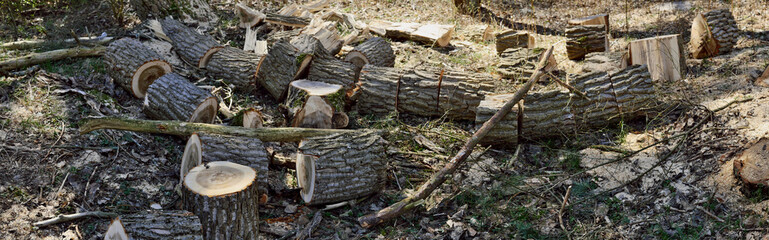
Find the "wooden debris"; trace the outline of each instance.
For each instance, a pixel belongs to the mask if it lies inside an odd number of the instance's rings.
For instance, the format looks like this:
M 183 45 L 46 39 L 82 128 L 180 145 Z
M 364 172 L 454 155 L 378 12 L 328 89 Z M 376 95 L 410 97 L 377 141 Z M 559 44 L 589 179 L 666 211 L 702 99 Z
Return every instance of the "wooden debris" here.
M 144 113 L 151 118 L 161 120 L 174 120 L 205 123 L 212 123 L 215 119 L 218 107 L 217 99 L 211 93 L 196 86 L 180 75 L 173 73 L 169 73 L 159 78 L 149 87 L 144 100 Z
M 161 21 L 163 31 L 172 41 L 175 50 L 182 59 L 190 64 L 199 68 L 205 68 L 211 56 L 223 47 L 210 36 L 198 33 L 197 31 L 184 25 L 180 22 L 171 18 L 167 18 Z
M 606 45 L 607 41 L 607 35 L 605 29 L 605 25 L 575 25 L 567 28 L 565 34 L 568 39 L 566 43 L 567 57 L 571 60 L 583 59 L 585 55 L 592 52 L 602 52 L 606 50 L 608 46 Z
M 290 83 L 298 71 L 297 63 L 298 51 L 296 48 L 287 41 L 282 40 L 275 43 L 270 49 L 267 55 L 263 57 L 257 68 L 259 69 L 256 74 L 258 83 L 268 91 L 275 99 L 280 100 L 284 99 L 286 91 Z
M 496 35 L 496 52 L 500 55 L 506 50 L 510 48 L 533 48 L 535 45 L 535 40 L 533 36 L 526 32 L 512 30 L 507 31 L 503 32 Z
M 257 25 L 263 21 L 266 17 L 266 15 L 260 12 L 249 7 L 242 3 L 236 4 L 235 13 L 239 18 L 239 27 L 249 29 Z
M 118 85 L 130 92 L 134 96 L 138 98 L 143 98 L 149 86 L 158 78 L 172 71 L 171 65 L 167 62 L 158 54 L 145 46 L 137 40 L 132 38 L 123 38 L 109 45 L 104 55 L 104 59 L 108 66 L 108 72 Z
M 309 25 L 310 21 L 309 17 L 302 17 L 286 15 L 282 15 L 273 13 L 266 13 L 264 21 L 270 23 L 276 24 L 284 26 L 295 27 L 300 28 Z
M 769 66 L 767 66 L 762 75 L 761 75 L 755 80 L 754 84 L 760 86 L 765 87 L 769 87 Z
M 454 25 L 427 24 L 411 23 L 400 23 L 385 21 L 380 21 L 376 20 L 369 24 L 369 27 L 373 33 L 382 36 L 393 39 L 406 40 L 410 40 L 432 46 L 445 47 L 449 45 L 454 29 Z
M 305 202 L 312 205 L 334 203 L 362 197 L 377 192 L 383 186 L 386 175 L 385 166 L 386 157 L 383 146 L 383 140 L 377 133 L 370 131 L 359 131 L 355 133 L 336 134 L 323 137 L 308 138 L 300 143 L 296 166 L 298 183 L 301 188 L 300 195 Z
M 526 48 L 509 48 L 500 54 L 500 64 L 498 67 L 498 71 L 504 78 L 519 79 L 517 80 L 527 79 L 536 71 L 535 67 L 536 63 L 543 53 L 544 49 L 536 48 L 532 49 Z M 546 71 L 549 72 L 555 70 L 557 67 L 557 62 L 553 56 L 549 61 Z
M 221 79 L 228 83 L 233 84 L 237 91 L 246 92 L 254 89 L 256 84 L 256 75 L 259 70 L 260 62 L 262 57 L 254 53 L 248 52 L 228 46 L 223 48 L 212 55 L 206 67 L 208 74 L 215 79 Z
M 567 24 L 574 25 L 604 25 L 605 27 L 606 33 L 608 34 L 610 33 L 609 20 L 609 14 L 596 14 L 598 15 L 594 15 L 581 18 L 573 19 L 569 20 Z
M 109 43 L 116 39 L 112 37 L 97 37 L 93 36 L 91 37 L 80 37 L 76 39 L 72 38 L 63 40 L 27 40 L 12 42 L 4 43 L 0 44 L 0 48 L 11 50 L 15 50 L 36 48 L 44 46 L 58 46 L 62 47 L 83 46 L 88 46 L 90 47 L 108 44 Z
M 647 65 L 652 76 L 652 79 L 656 81 L 676 81 L 682 79 L 686 68 L 684 48 L 683 47 L 683 40 L 680 34 L 674 34 L 637 40 L 630 42 L 628 46 L 629 50 L 629 62 L 633 65 Z
M 718 54 L 729 52 L 736 43 L 740 33 L 739 29 L 734 18 L 729 9 L 720 9 L 701 14 L 697 14 L 692 22 L 690 46 L 689 50 L 694 58 L 705 58 L 720 55 Z
M 258 195 L 256 179 L 257 175 L 256 171 L 252 168 L 234 163 L 221 161 L 205 163 L 194 168 L 185 176 L 183 193 L 188 201 L 184 205 L 185 209 L 194 213 L 200 218 L 204 239 L 258 239 L 258 227 L 259 223 L 258 210 Z
M 292 127 L 320 128 L 325 129 L 338 128 L 342 128 L 346 127 L 346 121 L 344 126 L 335 125 L 333 120 L 334 114 L 341 111 L 341 109 L 335 109 L 327 101 L 324 97 L 338 92 L 342 89 L 342 86 L 337 84 L 330 84 L 322 82 L 303 80 L 298 80 L 291 83 L 292 87 L 303 91 L 307 97 L 304 99 L 301 107 L 292 118 Z M 294 104 L 295 100 L 291 100 L 290 104 Z M 302 94 L 297 97 L 302 97 Z
M 378 37 L 374 37 L 360 44 L 347 54 L 344 60 L 355 65 L 355 80 L 359 77 L 360 72 L 364 65 L 370 64 L 381 67 L 394 67 L 395 57 L 396 57 L 389 42 L 382 38 Z
M 117 214 L 108 212 L 94 211 L 88 212 L 83 212 L 71 214 L 61 214 L 53 218 L 33 223 L 32 226 L 40 228 L 51 225 L 80 219 L 86 217 L 110 218 L 117 217 Z
M 247 52 L 253 52 L 256 47 L 257 39 L 257 31 L 256 31 L 251 28 L 247 28 L 246 31 L 245 39 L 244 43 L 243 50 Z
M 769 186 L 769 162 L 766 160 L 769 159 L 769 151 L 766 146 L 769 145 L 769 138 L 762 138 L 741 153 L 734 161 L 734 175 L 740 179 L 750 187 L 764 186 L 763 187 Z
M 269 156 L 262 141 L 258 139 L 246 137 L 230 136 L 217 134 L 201 133 L 196 133 L 191 135 L 188 141 L 183 154 L 183 159 L 191 159 L 190 163 L 201 163 L 225 161 L 235 163 L 253 168 L 257 173 L 258 190 L 262 193 L 267 193 Z
M 104 54 L 106 47 L 100 46 L 101 47 L 85 48 L 73 48 L 63 49 L 39 53 L 32 53 L 25 56 L 8 59 L 9 60 L 0 61 L 0 72 L 8 71 L 50 61 L 55 61 L 67 58 L 86 57 L 91 57 L 100 56 Z
M 120 216 L 126 232 L 130 234 L 133 239 L 161 240 L 166 239 L 183 239 L 202 240 L 203 236 L 201 231 L 202 226 L 199 218 L 190 212 L 182 210 L 170 210 L 166 211 L 146 211 Z
M 628 66 L 629 58 L 627 52 L 595 52 L 587 54 L 583 62 L 581 71 L 585 73 L 592 72 L 613 72 L 620 71 L 624 69 Z

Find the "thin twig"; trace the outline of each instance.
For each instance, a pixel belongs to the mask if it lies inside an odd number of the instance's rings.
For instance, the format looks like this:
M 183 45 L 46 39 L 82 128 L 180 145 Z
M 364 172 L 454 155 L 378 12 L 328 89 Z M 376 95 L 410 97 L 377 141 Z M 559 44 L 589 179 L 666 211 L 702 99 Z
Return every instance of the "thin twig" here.
M 54 197 L 58 196 L 67 180 L 70 173 L 68 171 L 60 186 L 56 192 L 54 196 Z
M 571 238 L 571 236 L 569 234 L 568 230 L 566 230 L 565 226 L 564 226 L 562 217 L 563 215 L 564 209 L 567 204 L 572 188 L 571 184 L 568 188 L 560 208 L 558 215 L 559 219 L 559 223 L 562 230 L 566 233 L 570 240 Z
M 44 227 L 49 225 L 61 223 L 65 222 L 79 219 L 85 217 L 111 218 L 119 216 L 115 213 L 96 211 L 91 211 L 89 212 L 84 212 L 72 214 L 63 215 L 59 215 L 56 217 L 50 219 L 37 222 L 33 223 L 33 226 L 38 227 Z
M 707 210 L 700 206 L 696 206 L 696 208 L 700 210 L 706 214 L 707 215 L 713 218 L 717 221 L 722 223 L 726 221 L 719 217 Z
M 580 91 L 572 86 L 562 81 L 556 76 L 550 72 L 547 72 L 554 81 L 560 85 L 566 88 L 571 92 L 576 94 L 585 99 L 589 101 L 592 101 L 584 92 Z
M 86 186 L 85 184 L 84 196 L 84 200 L 87 197 L 88 189 L 90 182 L 98 167 L 99 166 L 95 166 L 94 169 L 89 177 Z

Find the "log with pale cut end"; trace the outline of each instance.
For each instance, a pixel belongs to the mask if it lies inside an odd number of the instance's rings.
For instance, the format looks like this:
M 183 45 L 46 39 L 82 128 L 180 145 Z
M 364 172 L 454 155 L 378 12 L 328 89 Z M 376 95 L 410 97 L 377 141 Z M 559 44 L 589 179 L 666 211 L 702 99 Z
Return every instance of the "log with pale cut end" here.
M 683 78 L 686 66 L 685 59 L 685 55 L 683 45 L 683 40 L 680 34 L 674 34 L 637 40 L 630 42 L 628 46 L 629 50 L 629 62 L 633 65 L 647 65 L 654 81 L 676 81 Z
M 369 64 L 381 67 L 394 67 L 395 55 L 389 42 L 380 37 L 374 37 L 360 44 L 347 54 L 344 60 L 351 63 L 356 66 L 356 80 L 359 76 L 360 72 L 364 65 Z
M 445 47 L 449 45 L 454 29 L 454 25 L 427 24 L 413 23 L 407 23 L 383 21 L 373 21 L 369 26 L 371 31 L 374 33 L 388 38 L 402 40 L 409 40 L 425 44 L 431 46 Z
M 298 55 L 297 49 L 287 41 L 278 41 L 270 48 L 268 53 L 262 60 L 258 67 L 257 80 L 261 86 L 265 88 L 275 99 L 282 100 L 285 96 L 286 91 L 290 83 L 297 73 L 298 67 L 297 59 Z
M 581 91 L 585 93 L 590 100 L 579 98 L 574 98 L 571 107 L 576 120 L 578 127 L 595 125 L 600 126 L 605 126 L 614 122 L 609 120 L 619 120 L 619 110 L 613 90 L 610 76 L 605 72 L 591 72 L 586 74 L 572 75 L 569 78 L 569 84 Z
M 295 27 L 300 28 L 309 25 L 310 19 L 306 17 L 300 17 L 287 15 L 283 15 L 272 13 L 266 13 L 265 16 L 264 21 L 270 23 L 276 24 L 284 26 Z
M 194 160 L 190 162 L 201 162 L 205 163 L 223 161 L 231 162 L 250 167 L 256 171 L 258 176 L 257 179 L 259 192 L 263 193 L 267 193 L 269 154 L 267 152 L 262 141 L 255 138 L 232 136 L 204 133 L 194 133 L 189 139 L 182 158 L 188 158 Z
M 126 233 L 125 228 L 119 217 L 114 219 L 113 219 L 110 225 L 109 226 L 104 238 L 106 240 L 129 240 L 128 234 Z
M 360 131 L 355 133 L 345 134 L 336 134 L 323 137 L 317 137 L 304 140 L 299 144 L 296 167 L 298 184 L 301 189 L 300 195 L 305 202 L 312 205 L 334 203 L 362 197 L 378 192 L 383 186 L 387 174 L 385 169 L 386 159 L 383 140 L 377 133 L 370 131 Z
M 238 91 L 248 91 L 254 89 L 256 82 L 256 74 L 258 70 L 259 63 L 262 57 L 254 53 L 248 52 L 232 47 L 226 47 L 213 54 L 206 67 L 207 71 L 212 78 L 224 80 L 227 83 L 233 84 Z
M 202 240 L 203 236 L 201 230 L 201 223 L 198 217 L 191 212 L 180 210 L 169 210 L 167 211 L 145 211 L 122 216 L 121 218 L 125 226 L 125 230 L 129 233 L 132 239 L 163 240 L 167 239 L 178 240 L 184 240 L 189 239 L 198 240 Z
M 261 112 L 255 109 L 251 108 L 249 109 L 244 111 L 243 115 L 242 116 L 242 126 L 245 128 L 262 128 L 264 120 Z
M 170 18 L 165 18 L 161 23 L 163 31 L 171 40 L 175 50 L 182 59 L 199 68 L 205 68 L 209 60 L 214 53 L 222 48 L 220 44 L 214 40 L 211 36 L 198 33 L 196 30 L 186 26 L 180 22 Z
M 446 69 L 437 69 L 431 68 L 407 70 L 402 72 L 396 69 L 365 65 L 361 73 L 361 92 L 358 98 L 358 110 L 365 114 L 376 113 L 389 113 L 395 111 L 430 117 L 445 116 L 456 119 L 475 119 L 476 108 L 486 94 L 490 94 L 493 90 L 493 79 L 490 75 L 455 71 Z
M 338 92 L 342 89 L 341 85 L 327 83 L 314 81 L 302 80 L 292 81 L 291 86 L 294 92 L 301 91 L 305 94 L 292 94 L 293 99 L 288 99 L 289 105 L 293 107 L 292 111 L 296 113 L 291 117 L 292 127 L 317 128 L 327 129 L 336 128 L 341 128 L 346 127 L 346 122 L 339 121 L 342 119 L 334 119 L 335 116 L 340 117 L 335 113 L 342 109 L 335 109 L 325 100 L 324 96 L 330 95 Z M 301 107 L 296 106 L 301 104 Z
M 762 138 L 739 155 L 734 161 L 734 175 L 745 183 L 750 187 L 762 186 L 765 187 L 769 186 L 769 160 L 769 152 L 768 148 L 769 144 L 769 138 Z
M 212 123 L 215 119 L 218 107 L 217 99 L 209 92 L 196 86 L 180 75 L 173 73 L 169 73 L 159 78 L 149 87 L 144 100 L 144 113 L 152 119 L 165 120 L 174 120 L 205 123 Z
M 581 72 L 614 72 L 619 71 L 624 69 L 628 66 L 628 62 L 629 58 L 627 52 L 596 52 L 587 54 L 583 62 Z
M 132 38 L 124 38 L 114 42 L 108 46 L 104 54 L 104 58 L 110 70 L 109 73 L 117 84 L 133 94 L 136 98 L 143 98 L 150 84 L 158 78 L 172 71 L 171 65 L 167 62 L 158 54 L 145 46 L 137 40 Z
M 567 57 L 572 60 L 581 59 L 587 54 L 593 52 L 602 52 L 607 49 L 606 42 L 607 36 L 604 25 L 579 25 L 575 26 L 567 27 L 565 34 L 568 39 L 566 43 Z
M 314 59 L 319 58 L 328 58 L 332 57 L 322 44 L 321 41 L 311 35 L 305 34 L 300 35 L 292 38 L 290 42 L 293 46 L 297 48 L 297 54 L 299 54 L 299 59 L 300 59 L 296 74 L 294 76 L 294 80 L 302 79 L 306 79 L 308 75 L 310 70 L 310 66 Z
M 718 51 L 720 53 L 728 53 L 736 45 L 740 32 L 739 28 L 734 17 L 729 9 L 721 9 L 719 10 L 715 10 L 702 14 L 710 30 L 712 38 L 717 41 L 719 46 Z
M 346 89 L 351 89 L 357 81 L 355 67 L 352 63 L 346 62 L 335 58 L 325 57 L 314 57 L 310 65 L 307 80 L 339 85 Z
M 184 208 L 198 216 L 201 222 L 204 239 L 258 239 L 258 228 L 259 224 L 258 209 L 259 197 L 257 187 L 257 172 L 250 167 L 230 162 L 221 161 L 217 162 L 208 162 L 191 169 L 185 178 L 183 193 L 188 201 L 184 203 Z
M 242 3 L 236 4 L 235 12 L 239 18 L 239 22 L 238 26 L 242 28 L 250 28 L 262 22 L 266 17 L 266 15 L 260 12 L 249 7 Z
M 535 45 L 534 37 L 529 34 L 530 33 L 519 31 L 513 30 L 509 30 L 504 32 L 497 34 L 496 39 L 496 49 L 497 53 L 501 55 L 505 50 L 512 48 L 533 48 Z
M 53 61 L 70 58 L 83 57 L 94 57 L 103 55 L 106 49 L 103 45 L 98 47 L 86 48 L 77 47 L 75 48 L 62 49 L 39 53 L 35 53 L 0 61 L 0 72 L 8 71 L 33 65 Z

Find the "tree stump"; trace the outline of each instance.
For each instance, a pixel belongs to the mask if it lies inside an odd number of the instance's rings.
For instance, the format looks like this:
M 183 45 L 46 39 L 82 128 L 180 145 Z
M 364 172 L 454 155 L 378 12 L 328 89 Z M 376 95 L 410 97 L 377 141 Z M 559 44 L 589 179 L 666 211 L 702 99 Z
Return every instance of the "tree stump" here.
M 493 79 L 490 75 L 455 71 L 446 69 L 434 69 L 430 68 L 407 70 L 403 71 L 396 69 L 367 65 L 362 69 L 360 79 L 361 87 L 358 99 L 358 110 L 363 114 L 390 113 L 395 111 L 430 117 L 445 116 L 455 119 L 475 119 L 476 108 L 486 94 L 490 94 L 494 89 Z
M 144 113 L 152 119 L 163 120 L 173 120 L 204 123 L 212 123 L 215 119 L 218 107 L 218 103 L 215 97 L 209 92 L 196 86 L 180 75 L 173 73 L 169 73 L 159 78 L 149 87 L 144 100 Z
M 183 164 L 185 159 L 190 159 L 190 162 L 199 163 L 225 161 L 235 163 L 253 168 L 257 173 L 258 188 L 260 193 L 267 193 L 269 155 L 266 150 L 263 142 L 255 138 L 242 137 L 203 133 L 195 133 L 189 137 L 183 156 Z
M 124 224 L 126 232 L 134 239 L 154 239 L 158 240 L 167 239 L 173 239 L 177 240 L 190 239 L 202 240 L 203 236 L 201 232 L 201 223 L 198 217 L 191 212 L 180 210 L 171 210 L 167 211 L 146 211 L 122 216 L 121 218 Z
M 712 11 L 702 14 L 697 14 L 692 22 L 690 46 L 690 52 L 694 58 L 703 58 L 710 57 L 729 52 L 736 43 L 739 37 L 740 31 L 732 14 L 729 9 L 721 9 Z
M 332 203 L 363 197 L 376 192 L 382 188 L 386 178 L 385 163 L 386 159 L 383 140 L 375 131 L 360 131 L 352 133 L 335 134 L 323 137 L 315 137 L 304 140 L 299 144 L 296 167 L 298 184 L 302 189 L 299 194 L 306 203 L 313 205 Z
M 592 52 L 602 52 L 607 49 L 606 42 L 606 37 L 607 37 L 604 25 L 578 25 L 574 26 L 568 27 L 565 32 L 568 39 L 566 43 L 567 57 L 571 60 L 576 60 L 584 58 L 585 55 Z
M 314 57 L 310 65 L 307 79 L 313 81 L 321 82 L 340 85 L 346 90 L 352 89 L 357 81 L 355 67 L 352 63 L 346 62 L 335 58 L 327 57 Z
M 533 48 L 535 45 L 535 38 L 528 33 L 520 31 L 513 30 L 509 30 L 504 32 L 497 34 L 496 39 L 496 49 L 497 53 L 501 55 L 505 50 L 512 48 Z
M 259 63 L 262 58 L 258 55 L 254 53 L 248 52 L 232 47 L 224 47 L 212 55 L 206 67 L 208 74 L 217 79 L 223 79 L 226 83 L 230 83 L 234 85 L 238 91 L 245 92 L 255 89 L 256 79 L 256 75 L 258 71 Z
M 358 79 L 360 72 L 364 65 L 369 64 L 381 67 L 394 67 L 395 55 L 389 42 L 382 38 L 378 37 L 374 37 L 360 44 L 347 54 L 344 60 L 355 65 L 355 73 L 356 71 L 355 79 Z
M 310 19 L 306 17 L 300 17 L 287 15 L 283 15 L 272 13 L 265 13 L 265 17 L 264 21 L 270 23 L 276 24 L 284 26 L 299 28 L 304 27 L 310 24 Z
M 104 58 L 110 70 L 109 73 L 118 85 L 130 92 L 137 98 L 144 98 L 148 87 L 158 78 L 173 71 L 171 65 L 167 62 L 158 54 L 145 46 L 137 40 L 132 38 L 123 38 L 110 44 L 104 54 Z
M 287 41 L 282 40 L 275 43 L 269 50 L 268 54 L 264 56 L 261 62 L 257 68 L 257 81 L 277 100 L 283 100 L 289 84 L 297 73 L 297 61 L 298 53 L 296 48 Z
M 257 172 L 250 167 L 223 161 L 206 163 L 193 168 L 185 177 L 183 193 L 186 197 L 185 209 L 194 213 L 200 218 L 204 239 L 258 239 L 259 222 L 258 213 L 258 205 L 259 199 L 256 180 Z
M 647 65 L 654 81 L 676 81 L 682 79 L 686 68 L 684 48 L 683 47 L 683 40 L 680 34 L 669 35 L 643 39 L 630 42 L 628 46 L 629 50 L 629 60 L 631 65 Z
M 214 53 L 222 48 L 220 44 L 214 40 L 211 36 L 198 33 L 195 29 L 189 28 L 178 21 L 170 18 L 167 18 L 161 21 L 161 25 L 164 33 L 171 39 L 173 47 L 181 58 L 187 62 L 199 68 L 205 68 L 209 60 Z
M 287 99 L 287 104 L 291 109 L 291 127 L 316 128 L 326 129 L 339 128 L 343 128 L 347 126 L 348 120 L 347 115 L 342 112 L 343 100 L 335 99 L 338 103 L 333 106 L 328 101 L 327 96 L 336 94 L 343 89 L 341 85 L 305 80 L 298 80 L 291 83 L 292 89 L 297 89 L 297 92 L 302 90 L 302 94 L 291 94 L 292 96 Z
M 748 187 L 755 188 L 759 186 L 765 187 L 769 186 L 769 179 L 767 179 L 769 172 L 769 152 L 767 149 L 767 145 L 769 145 L 769 138 L 763 138 L 741 153 L 734 161 L 734 175 L 745 183 Z

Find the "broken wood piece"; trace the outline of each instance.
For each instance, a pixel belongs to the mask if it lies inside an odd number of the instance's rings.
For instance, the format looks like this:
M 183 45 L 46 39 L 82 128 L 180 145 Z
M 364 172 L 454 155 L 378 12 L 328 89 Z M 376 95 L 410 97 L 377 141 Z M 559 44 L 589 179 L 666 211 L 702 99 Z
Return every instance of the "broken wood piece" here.
M 330 5 L 332 1 L 330 0 L 317 0 L 312 2 L 301 5 L 299 7 L 308 11 L 312 13 L 315 13 L 323 10 L 330 6 Z
M 180 22 L 171 18 L 167 18 L 161 21 L 163 32 L 172 40 L 172 44 L 175 50 L 182 59 L 190 64 L 199 68 L 205 68 L 211 56 L 223 47 L 210 36 L 198 33 L 196 30 L 186 26 Z
M 754 84 L 765 87 L 769 87 L 769 66 L 767 66 L 762 75 L 761 75 L 755 80 Z
M 260 57 L 267 55 L 268 51 L 267 41 L 259 40 L 260 41 L 256 41 L 255 44 L 253 52 L 259 56 Z
M 370 64 L 381 67 L 394 67 L 395 55 L 390 43 L 380 37 L 374 37 L 360 44 L 347 54 L 344 60 L 355 65 L 355 79 L 358 79 L 360 72 L 364 65 Z
M 209 75 L 215 79 L 221 79 L 225 82 L 234 85 L 237 91 L 242 92 L 247 92 L 254 89 L 256 84 L 256 77 L 262 58 L 254 53 L 227 46 L 216 52 L 211 56 L 206 68 Z
M 324 210 L 320 210 L 315 212 L 313 218 L 302 230 L 297 232 L 295 238 L 294 236 L 294 240 L 304 240 L 310 237 L 311 237 L 312 233 L 318 226 L 322 220 L 323 213 L 322 211 Z
M 738 156 L 734 161 L 734 176 L 743 181 L 749 188 L 765 187 L 769 186 L 769 166 L 768 158 L 769 160 L 769 151 L 766 146 L 769 145 L 769 138 L 762 138 L 742 152 Z
M 199 218 L 190 212 L 182 210 L 164 210 L 162 211 L 144 211 L 122 216 L 120 218 L 124 226 L 125 231 L 134 239 L 160 240 L 165 239 L 185 239 L 202 240 L 203 236 L 201 231 L 202 226 Z
M 633 65 L 647 65 L 653 80 L 658 81 L 676 81 L 683 78 L 686 66 L 685 59 L 685 55 L 683 45 L 683 40 L 680 34 L 674 34 L 637 40 L 630 42 L 628 46 L 629 52 L 629 62 Z
M 284 99 L 286 91 L 290 83 L 298 72 L 297 61 L 299 56 L 296 48 L 287 41 L 283 40 L 280 40 L 271 47 L 267 55 L 263 57 L 257 68 L 259 69 L 256 74 L 258 83 L 263 87 L 276 99 L 280 101 Z
M 242 28 L 250 29 L 250 28 L 255 26 L 262 22 L 266 17 L 266 15 L 260 12 L 249 7 L 242 3 L 238 3 L 235 7 L 235 12 L 239 18 L 239 22 L 238 26 Z
M 71 214 L 61 214 L 53 218 L 33 223 L 32 225 L 39 228 L 51 225 L 80 219 L 86 217 L 110 218 L 113 218 L 119 216 L 115 213 L 96 211 L 91 211 L 87 212 L 83 212 Z
M 188 201 L 184 203 L 184 209 L 194 213 L 200 218 L 204 239 L 258 239 L 258 226 L 259 222 L 258 207 L 259 198 L 256 179 L 258 173 L 250 167 L 230 162 L 219 161 L 205 163 L 190 170 L 185 178 L 183 194 Z
M 143 111 L 150 118 L 161 120 L 174 120 L 205 123 L 211 123 L 215 120 L 218 107 L 218 101 L 211 93 L 203 89 L 199 88 L 185 78 L 175 73 L 170 73 L 164 75 L 156 80 L 148 89 L 144 101 Z
M 245 128 L 262 128 L 264 120 L 263 121 L 263 116 L 261 112 L 253 108 L 252 108 L 245 110 L 242 116 L 242 122 L 243 122 L 242 126 Z
M 126 232 L 125 228 L 122 223 L 119 217 L 118 217 L 114 219 L 113 219 L 104 235 L 104 239 L 107 240 L 129 240 L 128 234 Z
M 607 35 L 604 25 L 578 25 L 574 26 L 571 26 L 566 29 L 565 34 L 568 39 L 566 43 L 567 57 L 571 60 L 583 59 L 586 54 L 593 52 L 603 52 L 608 48 L 607 43 Z
M 334 203 L 366 196 L 380 190 L 383 186 L 386 177 L 385 164 L 386 159 L 383 140 L 377 133 L 370 131 L 359 131 L 354 133 L 337 134 L 320 137 L 308 138 L 299 144 L 296 164 L 298 185 L 302 188 L 300 195 L 305 202 L 311 205 Z
M 103 46 L 98 47 L 88 48 L 80 48 L 82 47 L 63 49 L 38 53 L 33 53 L 20 57 L 13 58 L 6 60 L 0 62 L 0 72 L 8 71 L 50 61 L 55 61 L 67 58 L 88 57 L 102 56 L 107 48 Z
M 230 136 L 217 134 L 203 133 L 196 133 L 191 135 L 188 141 L 183 154 L 183 159 L 191 159 L 191 163 L 202 163 L 223 161 L 235 163 L 253 168 L 257 173 L 257 180 L 259 192 L 263 193 L 267 193 L 269 155 L 266 150 L 263 142 L 258 139 L 246 137 Z
M 162 58 L 159 54 L 145 46 L 137 40 L 132 38 L 124 38 L 114 42 L 108 46 L 104 54 L 104 59 L 109 69 L 108 73 L 115 81 L 119 85 L 139 99 L 144 97 L 149 86 L 158 78 L 173 71 L 170 64 Z
M 336 124 L 344 123 L 344 125 L 335 125 L 334 118 L 335 113 L 341 112 L 341 109 L 336 109 L 329 104 L 324 97 L 338 92 L 343 89 L 341 85 L 334 84 L 330 84 L 322 82 L 303 80 L 292 81 L 291 87 L 304 91 L 307 96 L 305 100 L 298 102 L 302 102 L 301 107 L 292 118 L 292 127 L 319 128 L 327 129 L 336 128 L 342 128 L 346 127 L 346 121 L 340 122 L 336 122 Z M 295 99 L 288 104 L 297 104 Z M 298 97 L 303 98 L 300 94 Z
M 454 25 L 427 24 L 411 23 L 402 23 L 376 20 L 369 24 L 371 31 L 378 35 L 393 39 L 404 40 L 409 40 L 425 44 L 431 46 L 445 47 L 449 45 L 454 29 Z
M 496 35 L 496 52 L 500 55 L 506 50 L 512 48 L 533 48 L 535 45 L 535 40 L 533 36 L 526 32 L 513 30 L 509 30 L 503 32 Z
M 310 21 L 309 17 L 301 17 L 297 16 L 283 15 L 272 13 L 266 13 L 264 21 L 270 23 L 286 26 L 300 28 L 309 25 Z
M 243 50 L 247 52 L 253 52 L 256 47 L 257 37 L 257 31 L 253 30 L 250 27 L 246 29 L 245 41 L 244 42 Z
M 44 46 L 58 46 L 59 48 L 63 47 L 80 46 L 95 46 L 104 45 L 111 42 L 116 39 L 112 37 L 106 37 L 106 33 L 103 37 L 99 36 L 99 37 L 94 36 L 88 37 L 80 37 L 76 39 L 72 38 L 63 40 L 44 40 L 40 39 L 36 40 L 25 40 L 21 41 L 11 42 L 0 44 L 0 48 L 11 50 L 16 50 L 36 48 Z

